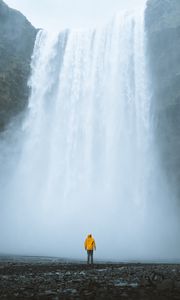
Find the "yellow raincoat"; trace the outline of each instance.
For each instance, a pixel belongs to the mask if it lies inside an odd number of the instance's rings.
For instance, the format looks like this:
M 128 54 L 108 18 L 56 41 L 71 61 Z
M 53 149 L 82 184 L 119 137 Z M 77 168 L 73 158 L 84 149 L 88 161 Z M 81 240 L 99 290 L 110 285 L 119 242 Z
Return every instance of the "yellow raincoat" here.
M 95 241 L 91 234 L 89 234 L 86 239 L 84 243 L 85 250 L 96 250 L 96 246 Z

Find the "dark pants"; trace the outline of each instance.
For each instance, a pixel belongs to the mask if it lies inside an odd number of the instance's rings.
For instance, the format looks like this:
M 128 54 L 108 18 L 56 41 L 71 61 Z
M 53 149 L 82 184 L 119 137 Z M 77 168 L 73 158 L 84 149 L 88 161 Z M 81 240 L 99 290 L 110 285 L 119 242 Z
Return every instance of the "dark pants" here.
M 91 259 L 91 264 L 93 264 L 93 250 L 87 250 L 87 262 L 89 265 L 90 261 Z

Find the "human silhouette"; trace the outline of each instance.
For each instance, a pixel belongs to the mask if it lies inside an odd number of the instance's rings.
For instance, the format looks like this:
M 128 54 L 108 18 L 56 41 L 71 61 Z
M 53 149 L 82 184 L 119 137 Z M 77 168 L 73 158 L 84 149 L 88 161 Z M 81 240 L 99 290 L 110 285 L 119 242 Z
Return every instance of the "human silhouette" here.
M 84 243 L 85 250 L 87 251 L 87 264 L 91 263 L 90 262 L 90 260 L 92 265 L 93 263 L 93 251 L 96 250 L 96 244 L 94 238 L 93 239 L 92 234 L 89 234 L 86 239 Z

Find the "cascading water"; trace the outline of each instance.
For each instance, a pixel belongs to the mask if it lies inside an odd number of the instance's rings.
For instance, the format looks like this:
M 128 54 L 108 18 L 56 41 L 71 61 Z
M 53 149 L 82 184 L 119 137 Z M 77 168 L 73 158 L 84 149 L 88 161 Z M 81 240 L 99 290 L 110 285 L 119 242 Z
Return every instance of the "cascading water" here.
M 93 233 L 96 239 L 98 252 L 97 256 L 102 258 L 129 259 L 148 258 L 146 240 L 148 224 L 148 215 L 149 203 L 155 183 L 153 176 L 154 160 L 152 121 L 150 109 L 150 93 L 148 87 L 145 44 L 144 21 L 143 13 L 140 17 L 130 13 L 118 14 L 104 29 L 90 30 L 71 30 L 52 35 L 42 30 L 38 32 L 32 59 L 32 74 L 29 82 L 31 89 L 31 95 L 28 108 L 21 132 L 19 154 L 13 166 L 13 171 L 7 185 L 5 193 L 7 199 L 6 204 L 9 212 L 4 212 L 11 224 L 3 241 L 4 252 L 13 247 L 18 253 L 58 255 L 62 257 L 82 257 L 83 241 L 87 233 Z M 7 219 L 2 222 L 7 223 Z

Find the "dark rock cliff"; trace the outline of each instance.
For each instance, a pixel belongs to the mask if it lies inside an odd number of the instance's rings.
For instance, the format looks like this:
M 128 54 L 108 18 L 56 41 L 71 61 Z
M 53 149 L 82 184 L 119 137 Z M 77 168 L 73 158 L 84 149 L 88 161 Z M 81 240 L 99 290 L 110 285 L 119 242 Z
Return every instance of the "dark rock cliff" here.
M 146 25 L 148 48 L 149 68 L 151 76 L 152 108 L 154 114 L 155 126 L 155 136 L 158 153 L 161 164 L 165 172 L 168 183 L 171 185 L 173 192 L 176 191 L 178 199 L 180 195 L 180 0 L 148 0 L 145 19 Z
M 15 10 L 10 8 L 1 0 L 0 1 L 0 131 L 3 130 L 9 121 L 13 117 L 22 111 L 25 107 L 27 103 L 28 98 L 29 90 L 27 86 L 27 82 L 30 71 L 30 62 L 37 30 L 35 29 L 21 13 Z

